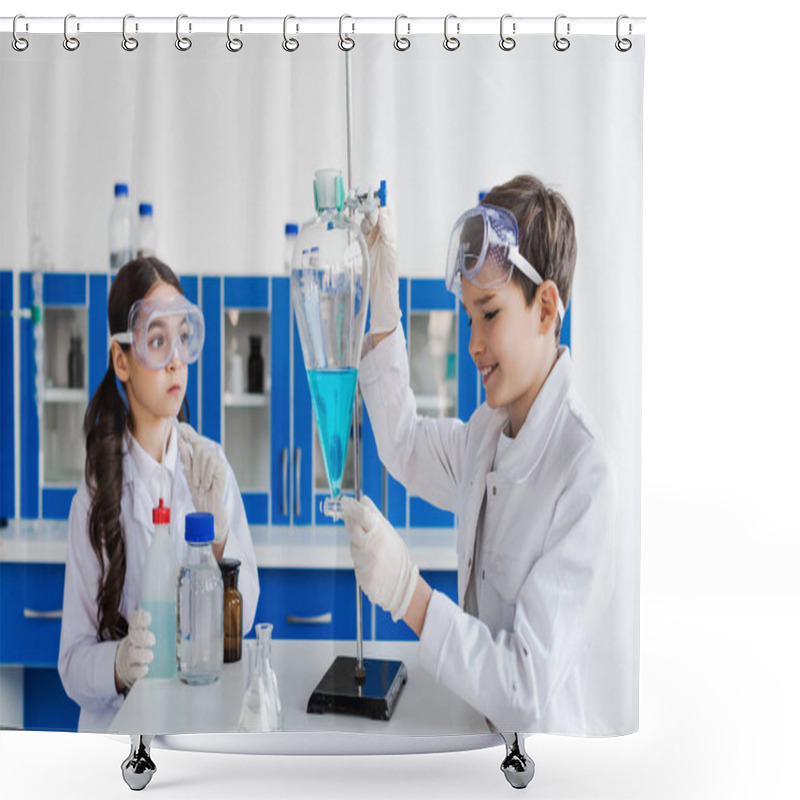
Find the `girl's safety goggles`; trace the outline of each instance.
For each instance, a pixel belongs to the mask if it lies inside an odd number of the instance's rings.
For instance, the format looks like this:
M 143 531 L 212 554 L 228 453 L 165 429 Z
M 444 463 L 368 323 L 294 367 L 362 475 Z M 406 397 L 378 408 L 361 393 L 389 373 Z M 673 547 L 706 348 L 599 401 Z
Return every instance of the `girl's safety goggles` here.
M 543 283 L 543 278 L 519 252 L 519 241 L 517 220 L 513 213 L 507 209 L 487 204 L 480 204 L 461 215 L 454 225 L 449 244 L 446 271 L 446 287 L 461 299 L 461 281 L 465 278 L 481 289 L 495 289 L 509 284 L 515 266 L 537 286 Z M 561 320 L 564 315 L 563 302 L 558 297 L 558 310 Z
M 135 357 L 146 368 L 159 369 L 168 365 L 176 354 L 184 364 L 191 364 L 198 360 L 204 343 L 204 317 L 199 308 L 190 302 L 182 295 L 176 295 L 169 299 L 140 299 L 133 304 L 129 313 L 127 331 L 113 334 L 110 341 L 132 345 Z

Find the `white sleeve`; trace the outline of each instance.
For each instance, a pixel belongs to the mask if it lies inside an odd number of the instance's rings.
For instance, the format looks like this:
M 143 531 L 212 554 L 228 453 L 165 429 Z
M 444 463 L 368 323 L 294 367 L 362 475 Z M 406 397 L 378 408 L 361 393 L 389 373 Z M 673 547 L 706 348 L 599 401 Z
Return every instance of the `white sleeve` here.
M 437 419 L 418 416 L 415 398 L 410 386 L 408 359 L 402 327 L 398 325 L 392 334 L 364 354 L 359 369 L 359 382 L 375 436 L 380 458 L 388 471 L 412 493 L 441 508 L 456 512 L 464 449 L 468 426 L 457 418 Z
M 254 621 L 260 591 L 256 557 L 242 498 L 233 470 L 228 463 L 228 477 L 224 499 L 229 521 L 229 532 L 222 557 L 237 559 L 241 562 L 238 579 L 238 589 L 242 596 L 242 612 L 243 636 L 251 629 Z
M 512 630 L 500 630 L 493 639 L 488 625 L 464 611 L 443 594 L 433 592 L 420 639 L 420 661 L 437 679 L 492 721 L 499 730 L 533 731 L 589 641 L 595 624 L 608 602 L 613 587 L 616 493 L 616 476 L 609 464 L 584 462 L 556 504 L 543 555 L 534 564 L 518 593 Z
M 117 692 L 114 678 L 117 641 L 99 642 L 96 599 L 101 577 L 100 564 L 89 542 L 88 527 L 89 515 L 88 494 L 83 483 L 72 502 L 69 518 L 63 608 L 58 665 L 58 671 L 67 695 L 94 715 L 108 714 L 121 707 L 123 696 Z

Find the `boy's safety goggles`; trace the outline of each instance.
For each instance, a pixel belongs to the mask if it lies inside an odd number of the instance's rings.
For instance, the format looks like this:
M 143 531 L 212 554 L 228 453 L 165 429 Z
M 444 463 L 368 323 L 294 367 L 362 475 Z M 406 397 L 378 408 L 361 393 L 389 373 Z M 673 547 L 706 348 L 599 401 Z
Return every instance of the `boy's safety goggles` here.
M 129 313 L 127 331 L 113 334 L 110 339 L 119 343 L 132 345 L 135 357 L 144 366 L 151 369 L 160 369 L 169 364 L 176 354 L 184 364 L 191 364 L 198 360 L 204 343 L 204 318 L 201 310 L 180 294 L 168 299 L 140 299 L 133 304 Z
M 497 289 L 509 284 L 515 266 L 537 286 L 543 283 L 543 278 L 520 253 L 518 247 L 519 241 L 517 220 L 513 213 L 507 209 L 487 204 L 480 204 L 461 215 L 453 227 L 449 244 L 446 271 L 446 287 L 461 299 L 461 281 L 465 278 L 481 289 Z M 558 297 L 558 310 L 561 320 L 564 315 L 563 302 Z

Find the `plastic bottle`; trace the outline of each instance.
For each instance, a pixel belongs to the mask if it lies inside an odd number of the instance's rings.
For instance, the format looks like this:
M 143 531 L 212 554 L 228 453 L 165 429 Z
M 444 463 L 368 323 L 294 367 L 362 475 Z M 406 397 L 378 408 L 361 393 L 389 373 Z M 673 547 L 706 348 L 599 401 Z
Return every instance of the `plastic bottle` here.
M 220 570 L 211 548 L 214 536 L 214 520 L 212 514 L 205 512 L 194 512 L 186 515 L 185 539 L 189 545 L 187 560 L 181 569 L 178 584 L 177 627 L 177 661 L 179 678 L 185 683 L 192 685 L 207 685 L 220 678 L 223 660 L 223 584 Z
M 296 223 L 286 223 L 285 228 L 285 238 L 283 262 L 284 270 L 287 275 L 291 275 L 294 249 L 298 236 L 299 228 Z
M 261 336 L 250 336 L 250 353 L 248 361 L 248 393 L 262 394 L 264 390 L 264 361 L 261 352 L 261 344 L 262 340 Z
M 152 204 L 146 203 L 139 203 L 139 215 L 137 231 L 136 257 L 141 258 L 155 255 L 156 245 L 156 235 Z
M 82 339 L 80 335 L 72 335 L 70 338 L 70 350 L 68 356 L 68 384 L 69 388 L 83 388 L 84 382 L 84 360 L 82 348 Z
M 109 222 L 110 266 L 112 273 L 116 273 L 124 264 L 131 260 L 132 254 L 131 219 L 128 195 L 128 185 L 124 183 L 116 183 L 114 189 L 115 199 Z
M 250 648 L 249 675 L 248 684 L 243 698 L 238 727 L 239 731 L 254 732 L 276 731 L 283 727 L 282 708 L 277 680 L 271 659 L 271 641 L 273 625 L 269 623 L 256 624 L 256 648 Z
M 170 678 L 176 674 L 176 612 L 178 565 L 174 546 L 169 534 L 170 508 L 164 506 L 164 501 L 160 498 L 159 506 L 153 509 L 154 536 L 146 555 L 143 574 L 141 608 L 149 612 L 152 618 L 150 629 L 156 639 L 153 651 L 154 657 L 147 674 L 147 678 Z
M 242 653 L 242 597 L 237 586 L 238 573 L 241 563 L 238 559 L 221 559 L 219 563 L 222 574 L 224 587 L 223 604 L 224 632 L 224 662 L 227 663 L 240 661 Z
M 233 335 L 228 356 L 227 373 L 227 384 L 228 392 L 235 396 L 244 394 L 245 382 L 244 363 L 244 359 L 238 349 L 238 339 Z

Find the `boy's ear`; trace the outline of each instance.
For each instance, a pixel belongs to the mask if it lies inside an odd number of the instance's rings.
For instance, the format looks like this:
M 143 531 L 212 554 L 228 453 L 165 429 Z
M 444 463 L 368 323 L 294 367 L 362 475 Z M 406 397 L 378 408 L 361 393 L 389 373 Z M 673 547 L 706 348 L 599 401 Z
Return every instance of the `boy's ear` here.
M 539 302 L 540 310 L 540 333 L 544 334 L 550 331 L 558 317 L 558 290 L 554 281 L 548 279 L 542 283 L 537 292 L 537 298 Z
M 118 342 L 114 341 L 112 344 L 111 358 L 115 373 L 120 382 L 125 383 L 129 380 L 130 373 L 129 358 L 128 354 L 124 351 Z

